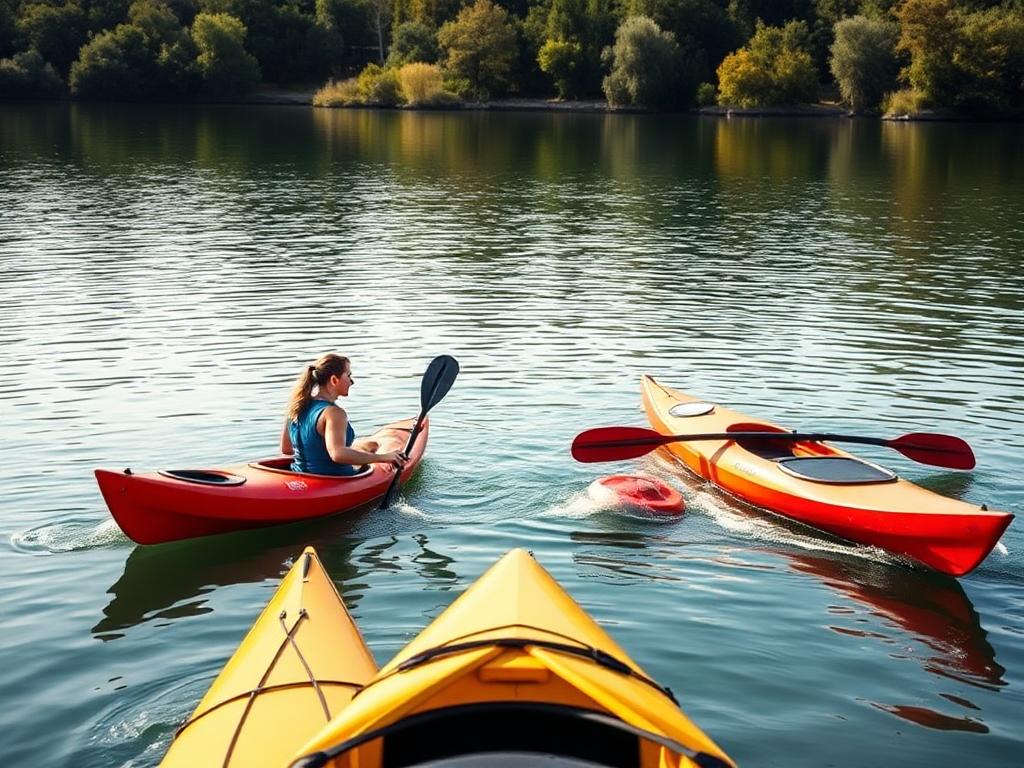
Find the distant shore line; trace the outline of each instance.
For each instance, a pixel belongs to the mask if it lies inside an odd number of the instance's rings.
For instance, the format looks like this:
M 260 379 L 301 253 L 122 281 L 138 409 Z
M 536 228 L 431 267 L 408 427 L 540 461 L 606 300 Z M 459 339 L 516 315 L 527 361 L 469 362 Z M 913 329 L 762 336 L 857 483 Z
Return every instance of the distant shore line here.
M 320 109 L 435 112 L 448 111 L 462 112 L 483 111 L 508 112 L 547 112 L 589 114 L 686 114 L 730 119 L 735 118 L 793 117 L 806 118 L 861 118 L 900 122 L 1024 122 L 1024 114 L 995 116 L 967 115 L 944 111 L 925 111 L 909 115 L 888 116 L 856 114 L 844 107 L 829 103 L 771 107 L 744 108 L 718 105 L 693 108 L 676 112 L 664 112 L 636 107 L 610 107 L 605 100 L 561 100 L 554 98 L 506 98 L 479 102 L 469 101 L 435 107 L 423 107 L 362 105 L 314 107 Z M 199 100 L 183 102 L 194 105 L 248 105 L 313 107 L 313 96 L 317 89 L 288 89 L 271 87 L 262 88 L 248 96 L 225 100 Z M 114 103 L 84 100 L 73 103 Z M 0 105 L 17 102 L 0 100 Z
M 862 117 L 899 122 L 1018 122 L 1024 119 L 1024 115 L 995 117 L 975 116 L 939 111 L 925 111 L 913 114 L 896 116 L 856 115 L 846 108 L 831 104 L 809 104 L 781 107 L 743 108 L 717 105 L 695 108 L 679 113 L 728 118 L 765 117 L 843 118 Z M 666 114 L 641 108 L 626 108 L 610 107 L 605 100 L 566 100 L 535 98 L 508 98 L 477 102 L 463 102 L 443 107 L 380 107 L 368 105 L 337 107 L 317 107 L 324 109 L 341 109 L 429 111 L 498 111 L 629 114 Z M 278 105 L 311 106 L 314 90 L 263 89 L 235 103 Z

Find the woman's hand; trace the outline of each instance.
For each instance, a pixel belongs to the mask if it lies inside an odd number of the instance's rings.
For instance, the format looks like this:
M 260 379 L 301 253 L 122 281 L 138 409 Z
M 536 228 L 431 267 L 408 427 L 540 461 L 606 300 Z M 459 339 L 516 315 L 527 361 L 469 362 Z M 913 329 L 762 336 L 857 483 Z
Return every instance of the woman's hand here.
M 392 451 L 390 452 L 377 454 L 377 463 L 390 463 L 399 470 L 405 467 L 409 460 L 407 456 L 401 451 Z

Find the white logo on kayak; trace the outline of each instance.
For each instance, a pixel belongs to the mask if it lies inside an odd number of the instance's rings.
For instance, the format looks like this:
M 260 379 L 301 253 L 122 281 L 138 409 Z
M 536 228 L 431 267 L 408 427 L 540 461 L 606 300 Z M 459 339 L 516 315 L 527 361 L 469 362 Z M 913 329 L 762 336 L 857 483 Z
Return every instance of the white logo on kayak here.
M 286 485 L 290 490 L 297 491 L 304 491 L 308 489 L 308 485 L 303 481 L 295 480 L 287 481 Z

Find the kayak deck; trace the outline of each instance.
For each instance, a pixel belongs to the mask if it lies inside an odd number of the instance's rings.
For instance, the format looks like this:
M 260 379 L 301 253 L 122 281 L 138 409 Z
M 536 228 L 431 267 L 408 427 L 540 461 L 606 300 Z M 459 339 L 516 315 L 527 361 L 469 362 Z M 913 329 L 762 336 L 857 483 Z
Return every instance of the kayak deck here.
M 751 504 L 856 543 L 872 545 L 912 559 L 949 575 L 960 576 L 974 569 L 989 553 L 1014 517 L 1009 513 L 993 511 L 936 494 L 823 442 L 744 442 L 740 440 L 710 440 L 673 443 L 665 447 L 695 474 Z M 644 409 L 653 428 L 661 434 L 760 431 L 784 431 L 778 426 L 743 415 L 716 404 L 708 409 L 696 405 L 704 401 L 660 384 L 646 375 L 641 384 Z M 805 467 L 816 462 L 864 466 L 862 477 L 813 478 L 791 468 L 802 463 Z
M 363 506 L 383 497 L 396 471 L 391 465 L 374 463 L 357 475 L 341 477 L 291 472 L 289 456 L 276 458 L 220 468 L 162 471 L 137 474 L 98 469 L 95 473 L 101 492 L 114 519 L 129 538 L 140 544 L 152 544 L 294 522 L 331 515 Z M 388 424 L 372 436 L 380 443 L 380 452 L 404 449 L 414 420 L 410 419 Z M 416 470 L 426 448 L 429 426 L 426 419 L 402 471 L 402 482 L 407 481 Z
M 523 549 L 509 552 L 388 663 L 335 719 L 296 753 L 292 766 L 361 766 L 448 764 L 486 765 L 486 755 L 531 755 L 535 765 L 539 756 L 550 765 L 586 765 L 661 766 L 733 766 L 723 751 L 683 714 L 670 691 L 652 680 Z
M 277 591 L 175 739 L 161 764 L 164 768 L 183 766 L 282 766 L 293 751 L 342 710 L 352 697 L 378 671 L 372 656 L 339 595 L 312 548 L 307 548 L 285 577 Z

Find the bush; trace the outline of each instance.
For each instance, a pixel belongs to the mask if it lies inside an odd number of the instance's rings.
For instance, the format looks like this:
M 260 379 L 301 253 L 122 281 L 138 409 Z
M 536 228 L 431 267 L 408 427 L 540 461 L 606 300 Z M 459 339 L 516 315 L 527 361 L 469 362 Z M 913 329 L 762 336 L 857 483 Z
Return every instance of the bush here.
M 220 96 L 240 95 L 252 91 L 260 82 L 260 70 L 256 59 L 244 50 L 243 43 L 246 33 L 246 26 L 236 18 L 226 13 L 203 13 L 197 14 L 192 29 L 192 37 L 198 51 L 196 62 L 207 92 Z
M 333 107 L 354 105 L 360 103 L 359 91 L 356 78 L 350 78 L 342 81 L 331 80 L 314 94 L 312 101 L 313 105 L 319 107 Z
M 579 73 L 582 69 L 583 49 L 579 42 L 548 39 L 539 49 L 537 60 L 541 70 L 553 79 L 559 97 L 564 99 L 579 96 L 583 86 Z
M 611 62 L 611 73 L 603 80 L 603 91 L 612 106 L 642 105 L 652 107 L 665 107 L 681 101 L 679 92 L 680 50 L 672 33 L 662 31 L 654 21 L 644 16 L 630 16 L 618 27 L 614 46 L 608 50 L 606 57 Z M 686 101 L 692 98 L 692 94 L 686 94 Z
M 920 111 L 924 106 L 924 97 L 918 92 L 911 88 L 897 91 L 887 94 L 883 99 L 882 106 L 883 114 L 887 117 L 896 117 L 912 115 Z
M 357 86 L 360 103 L 378 106 L 396 106 L 402 102 L 401 90 L 397 70 L 383 68 L 373 63 L 367 65 L 357 78 Z
M 400 90 L 405 102 L 411 106 L 433 106 L 453 103 L 456 99 L 456 95 L 444 89 L 443 76 L 439 66 L 421 62 L 413 62 L 405 65 L 398 70 L 398 77 L 400 84 Z
M 438 42 L 445 53 L 444 68 L 448 76 L 455 80 L 463 79 L 468 84 L 468 91 L 478 98 L 486 98 L 492 93 L 504 93 L 509 86 L 512 67 L 516 57 L 516 35 L 508 14 L 504 9 L 488 0 L 477 0 L 474 4 L 463 8 L 454 20 L 445 23 L 438 32 Z
M 52 65 L 45 61 L 38 51 L 31 49 L 15 55 L 11 58 L 0 59 L 0 98 L 22 98 L 31 97 L 54 98 L 63 95 L 65 88 L 63 82 L 57 74 Z
M 807 47 L 807 26 L 801 21 L 791 21 L 783 27 L 769 27 L 758 21 L 755 33 L 746 46 L 726 57 L 718 69 L 719 103 L 750 107 L 798 104 L 817 100 L 817 74 Z
M 424 23 L 415 21 L 407 21 L 397 26 L 394 30 L 392 36 L 392 43 L 388 58 L 388 66 L 399 68 L 406 64 L 417 62 L 432 64 L 437 62 L 440 57 L 440 50 L 438 46 L 435 31 Z
M 885 20 L 856 16 L 836 22 L 834 29 L 834 42 L 831 47 L 830 68 L 842 95 L 854 111 L 874 110 L 879 107 L 883 94 L 893 89 L 898 71 L 895 49 L 898 31 L 895 24 Z
M 711 106 L 717 104 L 717 90 L 713 83 L 705 82 L 701 82 L 697 88 L 696 93 L 696 99 L 698 106 Z

